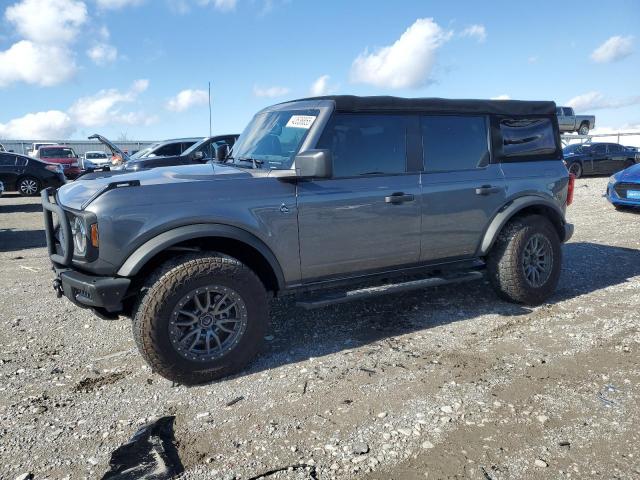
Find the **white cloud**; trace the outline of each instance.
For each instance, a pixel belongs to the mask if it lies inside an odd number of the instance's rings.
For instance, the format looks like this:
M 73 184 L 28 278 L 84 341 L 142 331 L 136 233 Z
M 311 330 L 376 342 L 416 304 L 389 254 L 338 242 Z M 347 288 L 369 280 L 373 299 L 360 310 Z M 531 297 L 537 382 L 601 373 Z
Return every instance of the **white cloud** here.
M 198 3 L 203 6 L 209 5 L 213 5 L 217 10 L 225 12 L 234 10 L 236 8 L 237 0 L 198 0 Z
M 253 90 L 255 97 L 262 97 L 273 98 L 282 96 L 286 95 L 290 92 L 290 88 L 280 86 L 262 87 L 254 85 Z
M 612 36 L 592 52 L 591 57 L 592 60 L 597 63 L 608 63 L 620 60 L 632 54 L 633 52 L 633 36 Z
M 79 128 L 118 124 L 131 125 L 148 125 L 157 121 L 157 117 L 138 111 L 125 111 L 123 107 L 127 104 L 134 103 L 140 94 L 146 90 L 149 84 L 148 80 L 136 80 L 125 93 L 115 89 L 102 90 L 94 95 L 79 98 L 67 111 L 53 110 L 44 112 L 30 113 L 22 117 L 11 120 L 4 124 L 0 123 L 0 138 L 45 139 L 61 139 L 68 138 Z
M 166 104 L 166 108 L 171 111 L 178 112 L 183 112 L 195 106 L 206 105 L 208 102 L 208 92 L 204 90 L 185 89 L 179 92 L 176 96 L 171 98 Z
M 77 37 L 81 28 L 88 20 L 87 8 L 84 2 L 76 0 L 22 0 L 8 7 L 5 12 L 5 18 L 22 38 L 7 49 L 0 52 L 0 88 L 18 82 L 44 86 L 52 86 L 69 80 L 76 72 L 75 56 L 70 46 Z
M 503 94 L 493 97 L 490 98 L 493 100 L 509 100 L 512 98 L 507 94 Z
M 539 58 L 538 56 L 531 56 L 529 57 L 528 58 L 528 63 L 533 64 L 538 62 Z
M 112 45 L 105 43 L 99 43 L 88 49 L 86 53 L 89 57 L 95 64 L 100 65 L 105 65 L 114 62 L 117 58 L 117 48 Z
M 464 29 L 459 35 L 463 37 L 474 38 L 481 43 L 485 41 L 487 36 L 486 30 L 484 25 L 478 24 L 474 24 Z
M 418 20 L 405 31 L 399 39 L 390 46 L 382 47 L 370 54 L 367 49 L 355 59 L 351 68 L 351 81 L 355 83 L 363 83 L 386 88 L 419 88 L 429 83 L 431 72 L 435 63 L 436 52 L 451 36 L 451 32 L 446 32 L 430 18 L 423 18 Z
M 114 10 L 129 6 L 136 6 L 142 4 L 145 0 L 95 0 L 98 6 L 103 9 L 107 9 Z
M 16 27 L 17 32 L 27 39 L 37 43 L 61 45 L 70 43 L 77 37 L 80 28 L 88 19 L 87 9 L 84 2 L 76 0 L 24 0 L 6 8 L 5 18 Z
M 69 112 L 75 124 L 81 127 L 95 127 L 113 123 L 130 124 L 145 123 L 151 118 L 139 112 L 123 112 L 122 109 L 123 104 L 132 103 L 137 99 L 138 95 L 147 89 L 149 84 L 148 80 L 137 80 L 128 91 L 122 92 L 116 89 L 112 89 L 102 90 L 95 94 L 90 96 L 80 98 L 70 107 Z
M 68 138 L 73 132 L 75 128 L 70 117 L 67 113 L 57 110 L 45 111 L 47 112 L 30 113 L 22 117 L 11 120 L 5 124 L 0 123 L 0 138 L 13 139 L 61 139 Z
M 600 91 L 592 91 L 574 97 L 567 101 L 565 105 L 572 107 L 578 112 L 583 112 L 588 110 L 607 109 L 615 109 L 640 104 L 640 96 L 632 96 L 614 99 L 615 98 L 605 97 Z
M 4 87 L 17 82 L 23 82 L 29 84 L 43 86 L 50 86 L 65 82 L 75 74 L 76 67 L 72 52 L 68 48 L 52 45 L 44 45 L 25 40 L 13 44 L 7 51 L 0 51 L 0 88 Z
M 310 90 L 310 94 L 313 96 L 322 96 L 330 93 L 335 89 L 329 83 L 331 77 L 328 75 L 322 75 L 312 83 Z

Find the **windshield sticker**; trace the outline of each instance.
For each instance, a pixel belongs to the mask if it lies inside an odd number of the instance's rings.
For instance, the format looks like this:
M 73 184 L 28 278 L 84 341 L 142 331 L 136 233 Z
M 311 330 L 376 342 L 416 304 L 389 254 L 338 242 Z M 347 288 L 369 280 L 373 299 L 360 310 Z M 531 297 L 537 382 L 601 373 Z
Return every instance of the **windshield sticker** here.
M 302 115 L 293 115 L 290 119 L 286 125 L 286 127 L 291 128 L 296 128 L 309 129 L 312 125 L 316 118 L 316 116 Z

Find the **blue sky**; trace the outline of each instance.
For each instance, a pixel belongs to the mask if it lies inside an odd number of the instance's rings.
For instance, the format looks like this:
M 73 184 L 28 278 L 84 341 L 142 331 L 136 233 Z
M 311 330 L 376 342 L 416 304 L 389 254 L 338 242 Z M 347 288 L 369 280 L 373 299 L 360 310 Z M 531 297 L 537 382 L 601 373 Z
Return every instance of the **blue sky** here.
M 315 92 L 365 95 L 436 96 L 455 98 L 491 98 L 505 95 L 517 99 L 550 99 L 563 104 L 569 102 L 585 113 L 595 113 L 598 128 L 640 130 L 640 40 L 635 33 L 640 22 L 640 1 L 583 2 L 579 8 L 550 1 L 523 2 L 505 1 L 401 1 L 195 0 L 3 0 L 1 5 L 0 38 L 0 137 L 85 137 L 95 131 L 116 138 L 125 133 L 129 139 L 155 139 L 208 134 L 208 114 L 205 92 L 209 80 L 213 83 L 213 133 L 239 133 L 256 111 L 269 104 L 310 95 L 315 82 Z

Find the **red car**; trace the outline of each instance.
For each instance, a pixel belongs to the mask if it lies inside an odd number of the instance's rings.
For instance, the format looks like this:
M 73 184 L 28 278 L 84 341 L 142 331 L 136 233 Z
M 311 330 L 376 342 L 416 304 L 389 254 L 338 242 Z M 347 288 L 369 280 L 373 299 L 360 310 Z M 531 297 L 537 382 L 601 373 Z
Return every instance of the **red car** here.
M 81 172 L 79 165 L 79 157 L 71 147 L 59 145 L 53 145 L 40 147 L 36 153 L 35 158 L 50 163 L 56 163 L 62 165 L 63 170 L 65 177 L 72 180 L 78 177 Z

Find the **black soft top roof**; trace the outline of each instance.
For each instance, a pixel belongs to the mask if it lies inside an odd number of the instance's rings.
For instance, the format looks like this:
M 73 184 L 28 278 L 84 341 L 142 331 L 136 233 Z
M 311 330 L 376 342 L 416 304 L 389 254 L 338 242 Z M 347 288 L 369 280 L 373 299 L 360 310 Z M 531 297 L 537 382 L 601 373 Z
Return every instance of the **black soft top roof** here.
M 500 115 L 556 115 L 556 104 L 552 101 L 489 100 L 471 99 L 417 98 L 408 98 L 388 96 L 366 96 L 336 95 L 305 98 L 295 101 L 322 100 L 331 100 L 335 102 L 337 111 L 346 112 L 367 112 L 371 111 L 398 112 L 463 113 L 493 114 Z

